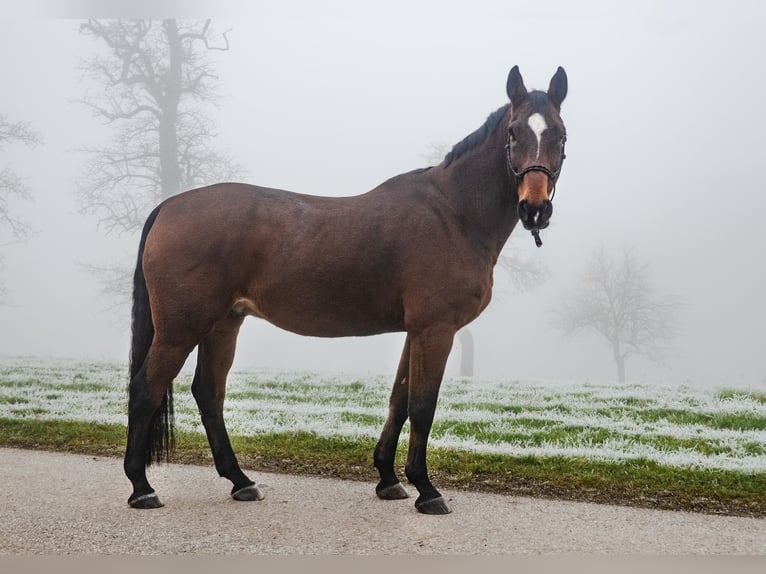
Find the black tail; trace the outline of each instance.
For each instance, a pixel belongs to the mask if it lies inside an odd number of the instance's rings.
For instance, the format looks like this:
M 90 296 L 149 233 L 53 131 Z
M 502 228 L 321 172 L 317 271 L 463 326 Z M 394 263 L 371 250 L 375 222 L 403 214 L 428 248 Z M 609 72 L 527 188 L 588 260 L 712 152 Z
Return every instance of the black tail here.
M 133 284 L 132 333 L 130 368 L 129 411 L 133 405 L 134 395 L 140 395 L 146 383 L 145 361 L 154 337 L 154 328 L 148 292 L 143 271 L 142 260 L 147 236 L 160 210 L 161 204 L 147 218 L 141 237 Z M 173 409 L 172 384 L 170 384 L 160 407 L 153 416 L 149 428 L 149 438 L 145 455 L 145 462 L 148 467 L 153 461 L 160 462 L 168 459 L 174 447 L 174 439 L 173 428 L 174 424 Z

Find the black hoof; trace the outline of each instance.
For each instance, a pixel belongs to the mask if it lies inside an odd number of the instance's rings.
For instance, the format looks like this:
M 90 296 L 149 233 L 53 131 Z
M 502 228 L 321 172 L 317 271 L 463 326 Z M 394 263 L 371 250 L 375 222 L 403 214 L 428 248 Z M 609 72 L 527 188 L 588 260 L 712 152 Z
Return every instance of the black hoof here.
M 433 515 L 443 515 L 451 513 L 450 509 L 447 505 L 442 496 L 440 496 L 427 500 L 423 500 L 419 497 L 415 504 L 416 509 L 421 513 Z
M 376 493 L 379 498 L 385 500 L 397 500 L 409 498 L 409 495 L 407 491 L 400 482 L 381 488 L 380 483 L 376 489 Z
M 134 495 L 129 498 L 128 503 L 132 508 L 143 509 L 148 509 L 159 508 L 163 506 L 156 493 L 153 490 L 152 492 L 137 496 Z
M 255 483 L 244 487 L 232 492 L 231 496 L 236 500 L 241 501 L 258 501 L 262 500 L 266 497 L 263 492 Z

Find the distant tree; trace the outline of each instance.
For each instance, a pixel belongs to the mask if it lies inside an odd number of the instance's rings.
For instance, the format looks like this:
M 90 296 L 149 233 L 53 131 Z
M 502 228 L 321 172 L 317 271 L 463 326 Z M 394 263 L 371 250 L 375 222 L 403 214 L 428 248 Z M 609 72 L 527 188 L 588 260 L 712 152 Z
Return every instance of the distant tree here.
M 537 260 L 525 258 L 518 254 L 518 243 L 512 237 L 511 241 L 507 242 L 498 259 L 497 267 L 506 273 L 509 287 L 508 291 L 519 292 L 528 291 L 540 285 L 548 279 L 550 271 Z M 473 376 L 474 372 L 475 354 L 474 336 L 468 327 L 463 327 L 457 335 L 461 351 L 460 376 Z M 452 146 L 442 143 L 432 143 L 428 152 L 422 155 L 431 165 L 439 165 Z
M 99 218 L 99 226 L 110 232 L 132 232 L 140 229 L 147 215 L 156 204 L 180 191 L 219 181 L 238 178 L 241 170 L 231 159 L 212 147 L 216 134 L 213 122 L 205 110 L 216 102 L 218 79 L 214 73 L 210 52 L 214 50 L 227 51 L 230 46 L 225 32 L 216 38 L 210 20 L 185 22 L 167 19 L 160 21 L 134 20 L 89 20 L 80 26 L 81 33 L 99 42 L 107 50 L 83 61 L 79 66 L 85 76 L 93 81 L 96 89 L 87 93 L 80 101 L 96 118 L 114 126 L 112 143 L 103 148 L 85 149 L 90 158 L 78 183 L 77 197 L 82 212 L 94 214 Z M 111 276 L 105 282 L 106 290 L 122 291 L 129 272 L 118 265 L 90 267 Z
M 564 296 L 556 315 L 556 324 L 568 334 L 580 331 L 589 331 L 597 334 L 610 348 L 617 370 L 617 376 L 620 383 L 625 382 L 625 364 L 628 357 L 638 355 L 653 361 L 661 360 L 676 334 L 676 313 L 682 303 L 676 296 L 660 293 L 654 288 L 648 262 L 641 261 L 632 249 L 623 248 L 621 257 L 616 260 L 610 258 L 601 247 L 594 252 L 578 287 Z
M 31 231 L 30 225 L 15 215 L 12 208 L 13 200 L 31 200 L 32 196 L 31 191 L 20 176 L 8 167 L 0 166 L 0 247 L 10 242 L 21 241 L 27 238 Z M 7 145 L 17 143 L 27 146 L 37 146 L 41 141 L 41 136 L 26 122 L 12 122 L 4 115 L 0 113 L 0 153 Z M 0 282 L 0 303 L 5 299 L 5 286 Z M 0 268 L 2 268 L 2 259 L 0 259 Z
M 0 226 L 3 230 L 10 233 L 10 237 L 16 240 L 24 240 L 29 234 L 31 229 L 29 224 L 17 218 L 13 213 L 11 206 L 13 199 L 30 200 L 32 196 L 29 188 L 19 176 L 9 168 L 3 167 L 0 171 Z M 26 146 L 37 146 L 41 141 L 41 136 L 26 122 L 12 122 L 4 115 L 0 113 L 0 153 L 8 144 L 19 143 Z
M 211 21 L 184 23 L 170 19 L 160 21 L 134 20 L 90 20 L 80 26 L 81 33 L 102 43 L 107 49 L 107 55 L 96 55 L 82 62 L 80 68 L 97 85 L 97 91 L 86 95 L 80 102 L 90 109 L 95 117 L 115 126 L 113 143 L 104 149 L 87 149 L 91 157 L 80 183 L 78 196 L 83 210 L 97 214 L 107 231 L 132 231 L 141 227 L 147 214 L 160 201 L 182 190 L 229 177 L 239 170 L 229 158 L 213 149 L 212 142 L 216 134 L 211 120 L 202 107 L 215 103 L 217 82 L 208 53 L 212 50 L 229 50 L 225 32 L 219 45 L 212 45 Z

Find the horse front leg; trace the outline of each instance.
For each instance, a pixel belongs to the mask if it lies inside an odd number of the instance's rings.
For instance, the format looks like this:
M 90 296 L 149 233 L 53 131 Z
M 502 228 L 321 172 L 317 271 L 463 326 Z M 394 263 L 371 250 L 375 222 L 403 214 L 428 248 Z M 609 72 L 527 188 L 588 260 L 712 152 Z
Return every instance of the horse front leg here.
M 419 496 L 415 503 L 416 509 L 424 514 L 448 514 L 450 510 L 440 493 L 431 482 L 427 470 L 426 459 L 427 443 L 432 425 L 440 387 L 448 357 L 451 350 L 456 328 L 446 325 L 432 327 L 412 336 L 410 354 L 408 413 L 410 421 L 410 438 L 405 473 L 410 482 L 418 489 Z
M 387 500 L 408 498 L 410 496 L 399 480 L 394 469 L 395 456 L 402 427 L 407 418 L 408 389 L 409 390 L 408 380 L 410 356 L 410 339 L 407 335 L 394 383 L 389 403 L 389 413 L 381 435 L 374 452 L 374 463 L 380 474 L 380 481 L 376 487 L 376 493 L 379 498 Z

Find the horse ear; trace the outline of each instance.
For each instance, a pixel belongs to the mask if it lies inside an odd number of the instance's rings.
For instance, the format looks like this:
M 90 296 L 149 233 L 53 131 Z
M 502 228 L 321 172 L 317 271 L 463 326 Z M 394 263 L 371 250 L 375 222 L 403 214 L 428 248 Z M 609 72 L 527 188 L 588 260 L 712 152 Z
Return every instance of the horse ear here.
M 528 93 L 519 70 L 518 66 L 514 66 L 509 73 L 506 86 L 507 94 L 513 106 L 517 106 L 520 101 L 527 97 Z
M 560 109 L 561 104 L 567 95 L 568 87 L 568 82 L 565 70 L 559 66 L 557 71 L 551 79 L 547 94 L 549 99 L 557 109 Z

